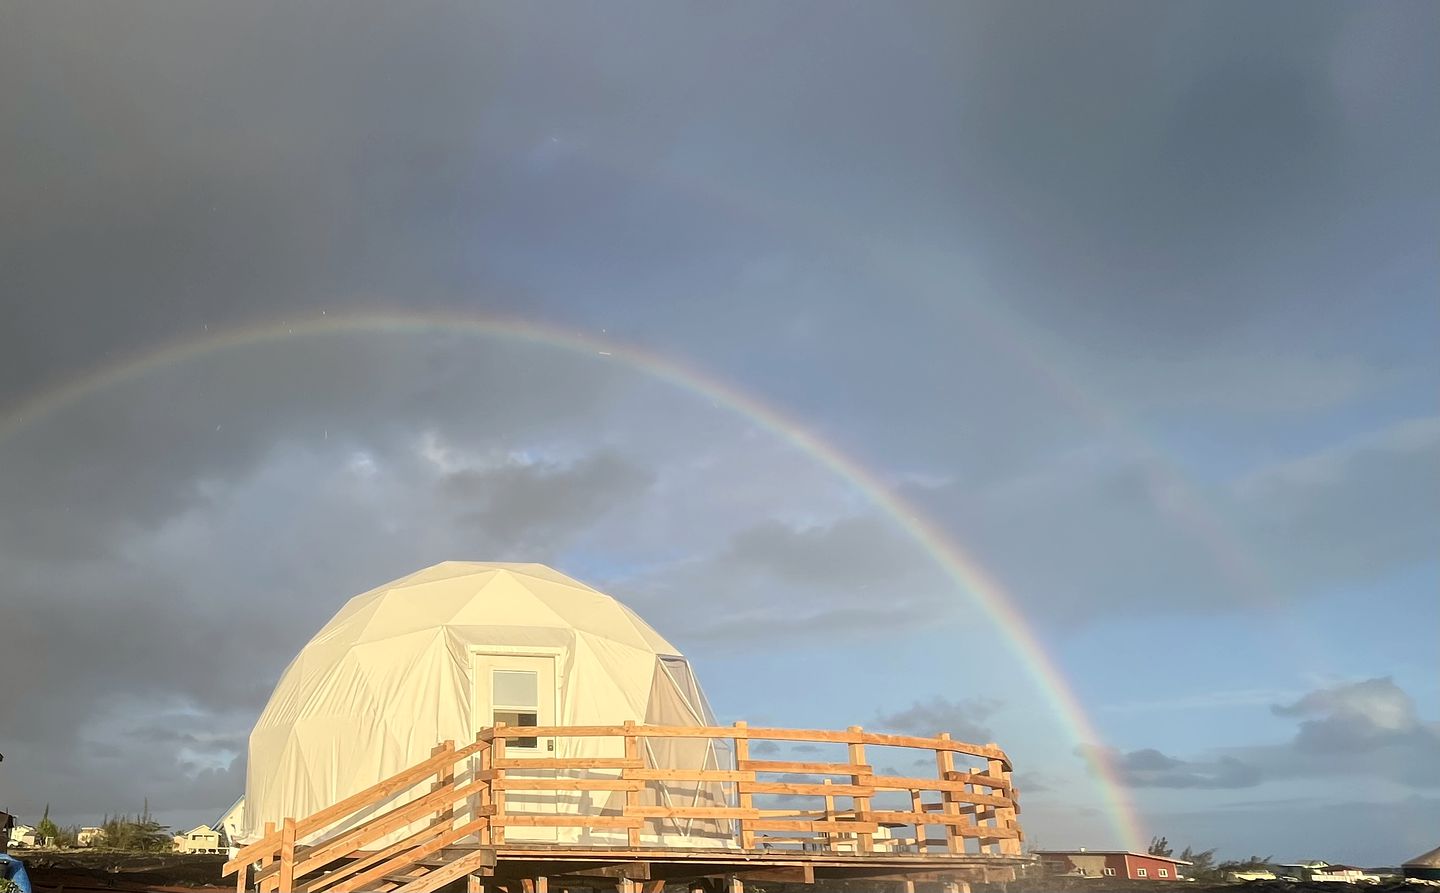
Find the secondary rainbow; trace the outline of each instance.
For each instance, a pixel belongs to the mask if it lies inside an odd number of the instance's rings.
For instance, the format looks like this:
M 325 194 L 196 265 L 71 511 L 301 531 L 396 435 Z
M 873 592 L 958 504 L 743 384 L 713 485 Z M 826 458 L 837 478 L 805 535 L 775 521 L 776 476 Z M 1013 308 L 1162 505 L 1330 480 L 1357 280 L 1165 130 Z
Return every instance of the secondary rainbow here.
M 649 350 L 605 337 L 512 318 L 419 314 L 374 313 L 340 315 L 232 328 L 172 342 L 134 357 L 105 366 L 27 399 L 0 418 L 0 443 L 95 391 L 137 378 L 149 372 L 219 352 L 290 339 L 346 334 L 464 334 L 532 343 L 583 354 L 626 365 L 683 390 L 707 397 L 761 426 L 814 459 L 860 492 L 918 543 L 958 586 L 969 593 L 997 626 L 1077 744 L 1097 744 L 1102 740 L 1069 684 L 1001 585 L 967 552 L 915 506 L 904 500 L 879 476 L 774 407 L 724 381 Z M 1097 747 L 1082 750 L 1099 782 L 1109 821 L 1123 846 L 1133 850 L 1142 844 L 1137 816 L 1114 770 Z

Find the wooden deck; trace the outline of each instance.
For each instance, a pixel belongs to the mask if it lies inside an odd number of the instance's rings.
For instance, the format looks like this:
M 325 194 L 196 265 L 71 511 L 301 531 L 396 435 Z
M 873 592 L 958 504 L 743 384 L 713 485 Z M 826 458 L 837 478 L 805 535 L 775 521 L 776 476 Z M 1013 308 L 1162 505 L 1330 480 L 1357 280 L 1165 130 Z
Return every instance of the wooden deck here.
M 996 745 L 866 732 L 858 727 L 837 731 L 772 728 L 626 725 L 609 727 L 506 727 L 487 728 L 463 748 L 444 741 L 427 760 L 310 816 L 286 819 L 225 864 L 225 874 L 235 873 L 237 890 L 257 889 L 263 893 L 428 893 L 465 879 L 471 891 L 490 886 L 511 893 L 547 893 L 548 886 L 614 888 L 623 893 L 658 893 L 667 881 L 738 892 L 746 880 L 801 883 L 862 878 L 957 885 L 970 880 L 1007 880 L 1026 862 L 1009 759 Z M 721 768 L 657 768 L 650 745 L 665 738 L 713 742 L 728 756 Z M 507 740 L 601 738 L 615 757 L 507 757 Z M 929 752 L 936 768 L 932 778 L 879 773 L 867 760 L 867 749 L 900 749 Z M 758 740 L 842 751 L 843 761 L 752 760 L 752 744 Z M 572 798 L 562 810 L 534 811 L 535 794 Z M 667 791 L 678 787 L 705 795 L 678 806 Z M 558 842 L 535 841 L 542 828 Z M 957 767 L 956 757 L 984 765 Z M 706 834 L 690 834 L 697 822 Z

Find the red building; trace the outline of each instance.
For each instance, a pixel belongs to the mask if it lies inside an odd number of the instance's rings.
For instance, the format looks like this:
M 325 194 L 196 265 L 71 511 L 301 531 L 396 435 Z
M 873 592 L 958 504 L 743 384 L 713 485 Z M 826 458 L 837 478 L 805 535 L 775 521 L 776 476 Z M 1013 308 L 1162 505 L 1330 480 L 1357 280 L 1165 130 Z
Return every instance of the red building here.
M 1125 851 L 1096 851 L 1080 849 L 1067 851 L 1038 851 L 1034 853 L 1053 874 L 1083 877 L 1116 877 L 1137 880 L 1182 880 L 1182 866 L 1188 866 L 1192 863 L 1172 858 Z

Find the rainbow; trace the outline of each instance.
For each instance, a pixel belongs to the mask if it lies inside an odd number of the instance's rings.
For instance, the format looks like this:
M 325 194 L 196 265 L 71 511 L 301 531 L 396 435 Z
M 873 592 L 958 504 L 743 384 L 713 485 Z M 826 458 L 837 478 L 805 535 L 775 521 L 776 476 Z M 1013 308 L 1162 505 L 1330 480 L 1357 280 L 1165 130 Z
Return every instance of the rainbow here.
M 152 371 L 215 353 L 292 339 L 342 334 L 464 334 L 534 344 L 618 362 L 678 388 L 706 398 L 750 420 L 813 459 L 861 493 L 920 545 L 953 582 L 971 595 L 1002 633 L 1077 745 L 1103 741 L 1068 682 L 1000 583 L 919 509 L 902 498 L 877 475 L 776 408 L 722 380 L 657 353 L 610 338 L 512 318 L 369 312 L 236 327 L 177 341 L 91 371 L 23 401 L 0 418 L 0 443 L 99 390 L 138 378 Z M 1111 826 L 1125 848 L 1137 850 L 1143 843 L 1138 817 L 1113 766 L 1106 760 L 1102 747 L 1080 748 L 1097 780 Z

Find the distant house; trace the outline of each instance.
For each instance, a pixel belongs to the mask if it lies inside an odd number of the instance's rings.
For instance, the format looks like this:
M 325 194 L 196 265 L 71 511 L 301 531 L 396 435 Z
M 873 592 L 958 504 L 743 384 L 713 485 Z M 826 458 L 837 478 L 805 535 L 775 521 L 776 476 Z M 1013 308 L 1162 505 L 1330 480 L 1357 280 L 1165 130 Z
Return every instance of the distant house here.
M 22 847 L 33 847 L 38 846 L 40 842 L 36 828 L 23 824 L 15 824 L 11 827 L 8 837 L 9 846 Z
M 221 847 L 220 832 L 206 825 L 200 825 L 173 838 L 176 851 L 186 853 L 223 853 L 227 851 Z
M 1277 879 L 1276 873 L 1264 868 L 1252 868 L 1226 871 L 1224 875 L 1226 881 L 1268 881 Z
M 238 847 L 245 819 L 245 799 L 242 794 L 225 812 L 212 827 L 221 833 L 221 845 L 227 847 Z
M 1404 863 L 1402 867 L 1403 876 L 1408 879 L 1440 882 L 1440 847 L 1414 858 Z
M 76 840 L 76 844 L 81 847 L 92 847 L 103 843 L 104 837 L 104 828 L 89 826 L 81 828 L 77 833 Z
M 1060 851 L 1038 851 L 1034 853 L 1048 870 L 1056 875 L 1079 877 L 1111 877 L 1155 881 L 1182 879 L 1181 867 L 1191 865 L 1187 861 L 1148 854 L 1125 851 L 1097 851 L 1080 849 Z
M 1319 860 L 1306 862 L 1279 865 L 1281 876 L 1291 878 L 1301 882 L 1329 882 L 1348 883 L 1377 882 L 1381 879 L 1380 875 L 1370 873 L 1361 868 L 1340 864 L 1333 864 Z

